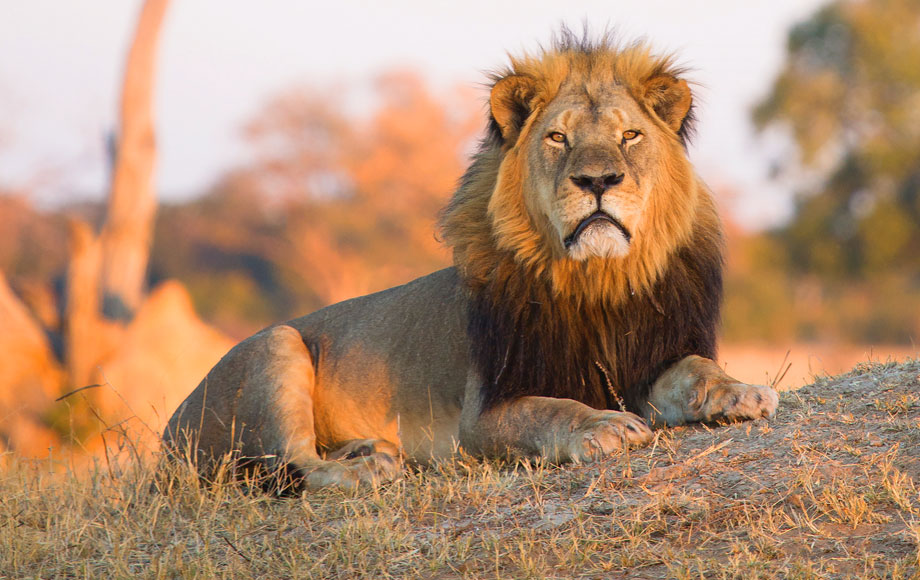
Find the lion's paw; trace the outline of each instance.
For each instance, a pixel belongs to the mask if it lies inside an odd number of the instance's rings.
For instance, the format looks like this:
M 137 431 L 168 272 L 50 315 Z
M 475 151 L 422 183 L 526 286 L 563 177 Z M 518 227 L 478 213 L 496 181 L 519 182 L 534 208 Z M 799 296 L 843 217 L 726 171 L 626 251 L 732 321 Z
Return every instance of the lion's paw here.
M 402 465 L 398 458 L 386 453 L 373 453 L 340 461 L 326 461 L 305 471 L 303 475 L 305 487 L 309 489 L 329 488 L 330 487 L 342 489 L 346 491 L 355 491 L 363 487 L 374 488 L 398 478 L 402 473 Z
M 644 420 L 631 412 L 609 411 L 602 411 L 575 430 L 570 436 L 566 460 L 578 462 L 594 461 L 612 453 L 630 446 L 639 446 L 647 444 L 653 436 L 652 432 Z
M 702 409 L 704 420 L 709 421 L 724 419 L 732 421 L 772 417 L 776 411 L 779 399 L 776 391 L 770 387 L 759 385 L 752 385 L 741 383 L 728 383 L 713 387 L 708 391 Z

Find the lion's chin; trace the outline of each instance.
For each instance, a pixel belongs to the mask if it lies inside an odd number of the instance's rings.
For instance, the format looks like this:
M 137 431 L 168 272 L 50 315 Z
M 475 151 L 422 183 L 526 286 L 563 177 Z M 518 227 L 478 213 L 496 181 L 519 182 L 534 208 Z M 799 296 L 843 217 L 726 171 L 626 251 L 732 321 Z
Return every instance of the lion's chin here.
M 597 220 L 582 230 L 574 242 L 567 244 L 568 256 L 572 259 L 582 261 L 593 257 L 614 258 L 625 256 L 629 252 L 630 242 L 622 230 L 609 221 Z

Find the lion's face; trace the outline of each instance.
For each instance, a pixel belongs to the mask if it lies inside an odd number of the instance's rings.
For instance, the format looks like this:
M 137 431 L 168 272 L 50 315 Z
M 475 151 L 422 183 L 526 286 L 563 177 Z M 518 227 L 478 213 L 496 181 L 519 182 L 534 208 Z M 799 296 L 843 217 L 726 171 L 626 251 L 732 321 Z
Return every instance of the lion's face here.
M 654 72 L 629 84 L 616 79 L 616 58 L 606 70 L 600 65 L 582 67 L 568 59 L 568 73 L 557 82 L 521 74 L 508 75 L 496 82 L 490 98 L 492 112 L 507 147 L 489 209 L 499 246 L 514 250 L 520 259 L 539 254 L 555 262 L 622 258 L 683 234 L 672 226 L 688 218 L 679 215 L 686 207 L 679 195 L 693 175 L 679 133 L 692 105 L 688 83 L 667 72 Z M 543 240 L 534 245 L 533 232 Z M 524 212 L 528 226 L 519 217 Z
M 496 78 L 489 97 L 491 120 L 488 136 L 442 217 L 444 239 L 453 247 L 455 263 L 471 285 L 478 287 L 490 280 L 523 274 L 533 280 L 548 281 L 558 296 L 614 301 L 648 287 L 663 272 L 672 254 L 689 241 L 694 230 L 713 231 L 713 239 L 718 238 L 718 222 L 709 197 L 686 156 L 686 139 L 692 125 L 692 96 L 689 86 L 669 57 L 655 57 L 641 44 L 621 49 L 605 41 L 597 46 L 576 46 L 512 60 L 512 67 Z
M 566 90 L 555 98 L 531 128 L 526 153 L 529 168 L 525 190 L 528 211 L 534 219 L 548 221 L 551 240 L 569 259 L 584 260 L 591 257 L 613 258 L 628 254 L 634 236 L 642 234 L 643 212 L 653 184 L 649 176 L 657 173 L 656 165 L 661 163 L 663 134 L 660 129 L 623 88 L 594 92 L 580 88 Z

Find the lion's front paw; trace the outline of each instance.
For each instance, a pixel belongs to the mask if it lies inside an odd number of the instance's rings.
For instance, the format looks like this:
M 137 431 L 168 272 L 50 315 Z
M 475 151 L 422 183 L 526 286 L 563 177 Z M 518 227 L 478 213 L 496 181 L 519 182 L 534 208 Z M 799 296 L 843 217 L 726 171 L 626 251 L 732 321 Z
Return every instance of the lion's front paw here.
M 653 435 L 645 421 L 633 413 L 616 411 L 600 411 L 597 415 L 586 421 L 571 433 L 560 459 L 578 462 L 595 460 L 629 446 L 640 446 L 648 443 Z
M 755 419 L 763 417 L 771 417 L 775 414 L 778 404 L 778 395 L 775 390 L 767 386 L 738 383 L 727 383 L 711 388 L 706 395 L 706 399 L 702 406 L 702 413 L 704 421 L 712 421 L 720 419 L 737 420 Z

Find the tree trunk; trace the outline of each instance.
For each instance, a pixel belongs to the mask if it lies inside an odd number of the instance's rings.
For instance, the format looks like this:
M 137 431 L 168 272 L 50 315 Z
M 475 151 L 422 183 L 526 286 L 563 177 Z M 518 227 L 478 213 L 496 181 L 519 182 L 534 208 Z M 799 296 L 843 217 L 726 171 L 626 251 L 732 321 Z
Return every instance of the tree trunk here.
M 139 305 L 143 294 L 156 209 L 156 200 L 153 183 L 156 152 L 153 117 L 153 92 L 158 34 L 169 0 L 145 0 L 126 64 L 121 105 L 121 124 L 117 142 L 116 158 L 106 218 L 101 234 L 103 310 L 106 315 L 116 318 L 129 318 Z
M 94 235 L 89 225 L 79 219 L 70 220 L 70 255 L 66 280 L 67 292 L 64 331 L 64 358 L 71 386 L 81 387 L 94 382 L 95 367 L 99 364 L 106 346 L 102 331 L 103 327 L 99 312 L 99 279 L 101 252 L 99 241 Z

